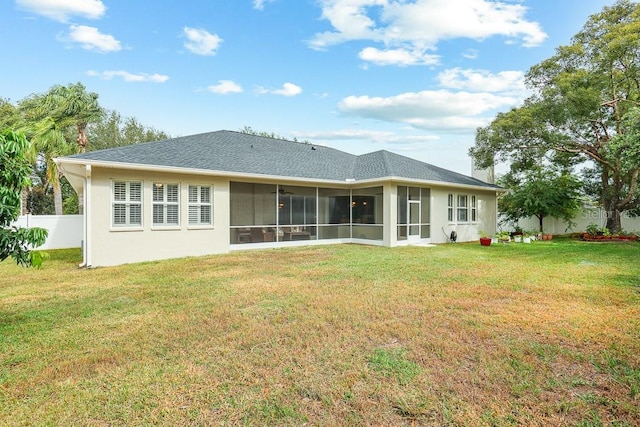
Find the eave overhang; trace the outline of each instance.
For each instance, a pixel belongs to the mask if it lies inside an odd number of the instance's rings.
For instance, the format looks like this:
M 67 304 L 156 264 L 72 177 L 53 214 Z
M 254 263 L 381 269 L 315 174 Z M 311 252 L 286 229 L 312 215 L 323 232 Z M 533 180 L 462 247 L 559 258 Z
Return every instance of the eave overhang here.
M 389 182 L 437 187 L 450 187 L 473 190 L 502 193 L 508 190 L 498 187 L 493 187 L 410 178 L 395 176 L 391 176 L 362 179 L 332 180 L 328 179 L 250 173 L 165 166 L 134 163 L 99 161 L 94 160 L 65 158 L 55 158 L 54 162 L 70 181 L 74 189 L 78 190 L 72 181 L 75 177 L 84 179 L 84 170 L 86 165 L 90 165 L 95 168 L 119 169 L 137 171 L 166 173 L 211 176 L 233 178 L 245 181 L 255 180 L 266 181 L 275 181 L 291 183 L 323 184 L 344 187 L 349 187 L 378 184 Z

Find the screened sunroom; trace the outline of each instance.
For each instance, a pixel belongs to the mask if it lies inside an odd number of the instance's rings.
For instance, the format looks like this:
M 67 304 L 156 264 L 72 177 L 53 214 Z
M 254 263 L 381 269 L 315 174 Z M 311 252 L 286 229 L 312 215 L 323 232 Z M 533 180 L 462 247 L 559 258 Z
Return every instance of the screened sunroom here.
M 352 189 L 331 188 L 238 182 L 230 182 L 230 245 L 241 244 L 275 242 L 286 242 L 304 240 L 344 240 L 359 239 L 383 242 L 383 190 L 382 186 Z

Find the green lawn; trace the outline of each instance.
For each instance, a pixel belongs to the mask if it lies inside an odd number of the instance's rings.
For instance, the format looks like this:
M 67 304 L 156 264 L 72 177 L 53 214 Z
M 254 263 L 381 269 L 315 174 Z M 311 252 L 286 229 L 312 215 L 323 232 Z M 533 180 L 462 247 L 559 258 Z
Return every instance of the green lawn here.
M 559 240 L 501 245 L 451 244 L 428 247 L 385 248 L 349 245 L 255 251 L 88 270 L 78 269 L 79 250 L 53 251 L 41 270 L 19 268 L 9 260 L 0 263 L 0 425 L 302 425 L 582 425 L 637 425 L 640 421 L 640 243 L 589 243 Z

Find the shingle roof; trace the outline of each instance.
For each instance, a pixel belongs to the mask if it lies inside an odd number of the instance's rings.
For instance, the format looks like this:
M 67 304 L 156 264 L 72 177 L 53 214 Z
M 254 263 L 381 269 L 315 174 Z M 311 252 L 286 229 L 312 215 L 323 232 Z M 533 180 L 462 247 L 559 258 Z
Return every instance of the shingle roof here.
M 327 147 L 224 130 L 90 152 L 70 156 L 62 159 L 85 160 L 91 162 L 108 162 L 192 169 L 223 172 L 340 181 L 352 180 L 364 180 L 390 177 L 403 178 L 498 188 L 494 185 L 419 161 L 383 150 L 358 156 Z

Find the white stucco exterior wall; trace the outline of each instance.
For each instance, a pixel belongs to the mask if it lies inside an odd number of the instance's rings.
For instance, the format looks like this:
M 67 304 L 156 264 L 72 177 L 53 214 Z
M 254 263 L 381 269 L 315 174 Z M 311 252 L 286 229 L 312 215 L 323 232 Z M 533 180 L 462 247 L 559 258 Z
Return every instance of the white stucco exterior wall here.
M 186 173 L 107 168 L 93 166 L 85 182 L 91 184 L 86 209 L 86 260 L 89 267 L 108 266 L 165 259 L 228 253 L 232 248 L 230 244 L 230 182 L 238 179 Z M 479 238 L 479 229 L 493 235 L 496 230 L 496 191 L 412 182 L 387 181 L 369 184 L 371 186 L 382 185 L 384 189 L 384 209 L 381 214 L 384 220 L 382 241 L 361 241 L 367 243 L 394 246 L 408 244 L 397 239 L 397 217 L 398 185 L 421 187 L 429 190 L 430 224 L 430 238 L 425 240 L 432 243 L 446 243 L 452 230 L 457 232 L 459 242 L 474 241 Z M 143 225 L 139 227 L 112 227 L 112 186 L 114 181 L 138 181 L 142 183 L 142 211 Z M 155 182 L 179 185 L 180 224 L 176 226 L 160 227 L 152 225 L 153 186 Z M 188 189 L 189 185 L 211 185 L 213 222 L 211 226 L 188 226 Z M 448 194 L 476 196 L 477 221 L 464 223 L 450 222 L 447 215 Z M 295 244 L 326 244 L 331 240 L 319 240 Z M 319 183 L 303 183 L 291 182 L 291 184 L 313 187 Z M 345 239 L 340 236 L 335 237 L 334 244 Z M 332 187 L 324 183 L 321 187 Z
M 495 192 L 480 191 L 472 189 L 439 187 L 431 187 L 431 243 L 446 243 L 452 230 L 457 232 L 457 242 L 465 242 L 474 241 L 479 239 L 479 232 L 483 231 L 491 235 L 495 234 L 496 230 L 496 196 Z M 476 196 L 477 216 L 477 222 L 458 223 L 455 219 L 456 213 L 454 209 L 454 223 L 448 220 L 448 194 L 453 194 L 455 198 L 458 194 L 472 196 Z
M 104 169 L 94 168 L 92 173 L 91 222 L 88 246 L 90 253 L 91 266 L 106 266 L 145 261 L 223 253 L 229 252 L 229 217 L 228 180 L 205 176 L 191 175 L 163 174 L 126 170 Z M 142 227 L 136 228 L 112 227 L 112 192 L 111 188 L 113 179 L 128 181 L 141 181 L 143 189 Z M 176 227 L 156 227 L 152 225 L 152 186 L 154 182 L 178 183 L 180 196 L 180 225 Z M 188 186 L 190 185 L 212 185 L 212 208 L 213 226 L 188 226 Z

